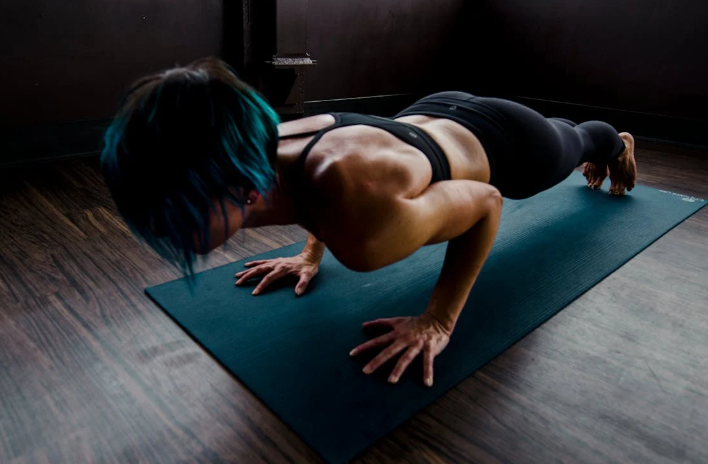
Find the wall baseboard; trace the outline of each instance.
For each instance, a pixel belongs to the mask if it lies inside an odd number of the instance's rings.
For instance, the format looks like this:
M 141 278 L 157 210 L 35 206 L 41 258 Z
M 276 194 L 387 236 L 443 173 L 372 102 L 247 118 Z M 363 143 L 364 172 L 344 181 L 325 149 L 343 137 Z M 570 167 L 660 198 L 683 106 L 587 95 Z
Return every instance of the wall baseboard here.
M 547 117 L 561 117 L 580 123 L 585 121 L 596 120 L 607 122 L 620 132 L 630 132 L 637 138 L 645 140 L 687 147 L 708 149 L 708 120 L 701 120 L 638 112 L 571 103 L 546 100 L 519 96 L 507 98 L 530 107 Z
M 23 166 L 63 159 L 94 155 L 100 152 L 104 132 L 111 123 L 110 119 L 39 125 L 7 127 L 0 127 L 0 167 Z
M 387 95 L 368 97 L 327 100 L 305 102 L 305 116 L 309 116 L 319 114 L 333 112 L 351 112 L 367 114 L 385 117 L 391 117 L 414 102 L 421 96 L 413 94 L 395 94 L 393 95 Z
M 49 161 L 95 155 L 100 153 L 103 135 L 112 120 L 105 119 L 33 126 L 0 127 L 0 168 L 36 164 Z M 577 122 L 600 120 L 607 122 L 620 131 L 631 132 L 636 138 L 657 142 L 696 148 L 708 148 L 708 121 L 628 111 L 525 97 L 505 97 L 530 107 L 547 117 L 563 117 Z M 369 97 L 305 102 L 305 116 L 331 112 L 355 112 L 390 117 L 416 101 L 422 95 L 408 94 L 397 94 Z

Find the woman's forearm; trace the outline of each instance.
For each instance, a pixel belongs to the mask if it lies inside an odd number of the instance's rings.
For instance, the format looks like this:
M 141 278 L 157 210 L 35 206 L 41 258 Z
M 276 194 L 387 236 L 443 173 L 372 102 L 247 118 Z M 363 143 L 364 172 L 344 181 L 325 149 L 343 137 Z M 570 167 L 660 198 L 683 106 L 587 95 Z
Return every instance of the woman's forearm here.
M 319 263 L 323 256 L 325 249 L 325 244 L 317 239 L 311 232 L 308 236 L 307 242 L 302 252 L 303 255 L 306 255 L 313 260 Z
M 490 199 L 489 212 L 468 231 L 449 242 L 442 270 L 438 281 L 432 293 L 431 299 L 426 313 L 438 320 L 447 330 L 452 331 L 466 302 L 472 287 L 492 247 L 498 228 L 501 212 L 501 200 L 497 197 Z

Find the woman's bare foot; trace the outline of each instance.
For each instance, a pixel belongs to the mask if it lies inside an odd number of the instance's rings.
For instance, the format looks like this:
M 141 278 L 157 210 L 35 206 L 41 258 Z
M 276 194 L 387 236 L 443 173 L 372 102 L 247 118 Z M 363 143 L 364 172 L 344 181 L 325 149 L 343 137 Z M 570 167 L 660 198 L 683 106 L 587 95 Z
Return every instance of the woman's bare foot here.
M 600 189 L 604 181 L 608 175 L 608 168 L 607 164 L 596 163 L 586 162 L 583 166 L 583 174 L 586 178 L 588 183 L 588 187 L 592 189 Z
M 624 132 L 619 134 L 620 138 L 624 141 L 625 149 L 618 158 L 609 162 L 608 164 L 611 182 L 610 190 L 610 194 L 615 195 L 624 195 L 626 188 L 629 192 L 635 187 L 637 171 L 634 153 L 635 144 L 633 136 L 628 133 Z

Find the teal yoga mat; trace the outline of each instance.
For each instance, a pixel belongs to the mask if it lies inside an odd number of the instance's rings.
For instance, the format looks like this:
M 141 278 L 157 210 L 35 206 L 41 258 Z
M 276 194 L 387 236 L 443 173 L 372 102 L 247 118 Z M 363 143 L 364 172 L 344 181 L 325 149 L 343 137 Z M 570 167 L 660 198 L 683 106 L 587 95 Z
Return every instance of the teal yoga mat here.
M 295 298 L 292 285 L 252 298 L 249 288 L 235 288 L 233 275 L 244 267 L 242 261 L 200 273 L 193 293 L 182 279 L 147 289 L 148 294 L 190 334 L 327 461 L 345 463 L 509 347 L 706 204 L 703 200 L 639 186 L 628 197 L 612 197 L 605 191 L 591 191 L 577 172 L 560 185 L 527 200 L 505 202 L 500 230 L 493 249 L 470 296 L 447 349 L 436 359 L 434 387 L 423 387 L 420 361 L 413 364 L 395 387 L 385 383 L 391 365 L 368 377 L 360 372 L 366 359 L 349 358 L 349 350 L 366 340 L 360 324 L 376 318 L 418 314 L 424 311 L 444 258 L 445 245 L 427 246 L 405 260 L 372 273 L 356 273 L 345 268 L 326 253 L 319 274 L 306 295 Z M 259 255 L 258 259 L 298 254 L 302 243 Z

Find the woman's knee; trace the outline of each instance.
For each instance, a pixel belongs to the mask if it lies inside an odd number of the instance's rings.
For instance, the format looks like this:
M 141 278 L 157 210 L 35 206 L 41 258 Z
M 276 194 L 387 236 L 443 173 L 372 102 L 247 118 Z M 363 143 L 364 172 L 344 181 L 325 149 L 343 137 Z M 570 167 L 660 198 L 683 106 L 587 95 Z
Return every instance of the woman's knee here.
M 611 125 L 602 121 L 588 121 L 577 126 L 577 129 L 585 133 L 592 140 L 592 144 L 597 156 L 606 157 L 614 155 L 623 150 L 624 145 L 615 128 Z

